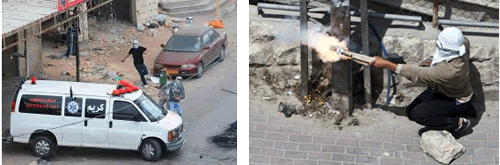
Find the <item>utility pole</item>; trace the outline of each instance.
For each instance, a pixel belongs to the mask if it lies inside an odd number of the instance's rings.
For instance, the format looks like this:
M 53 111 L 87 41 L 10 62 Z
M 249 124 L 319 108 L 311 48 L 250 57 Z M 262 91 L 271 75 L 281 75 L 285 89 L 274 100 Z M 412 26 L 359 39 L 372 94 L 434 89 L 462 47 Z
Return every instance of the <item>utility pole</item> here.
M 308 88 L 309 90 L 309 86 L 308 77 L 309 79 L 308 72 L 308 48 L 307 44 L 308 40 L 308 36 L 303 33 L 307 31 L 307 0 L 300 0 L 300 27 L 301 41 L 300 46 L 301 78 L 301 95 L 303 98 L 308 96 L 309 93 Z

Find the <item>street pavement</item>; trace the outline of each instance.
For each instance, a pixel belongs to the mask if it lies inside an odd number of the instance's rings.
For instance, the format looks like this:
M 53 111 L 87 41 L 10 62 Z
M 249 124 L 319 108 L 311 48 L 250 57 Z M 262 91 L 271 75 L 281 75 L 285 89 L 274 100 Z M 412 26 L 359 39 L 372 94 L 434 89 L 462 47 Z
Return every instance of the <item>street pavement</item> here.
M 382 111 L 379 115 L 393 115 L 392 119 L 384 121 L 374 116 L 376 121 L 367 126 L 345 127 L 341 130 L 333 130 L 322 127 L 317 120 L 299 116 L 294 116 L 286 119 L 283 114 L 278 112 L 278 104 L 263 100 L 251 95 L 250 100 L 250 150 L 250 165 L 262 164 L 283 165 L 354 165 L 369 164 L 392 165 L 438 165 L 438 163 L 421 151 L 419 131 L 422 126 L 408 120 L 406 116 L 399 116 Z M 498 99 L 494 101 L 486 101 L 486 110 L 480 118 L 479 123 L 458 140 L 466 149 L 466 153 L 450 164 L 453 165 L 469 165 L 498 164 Z M 379 117 L 382 119 L 387 117 Z

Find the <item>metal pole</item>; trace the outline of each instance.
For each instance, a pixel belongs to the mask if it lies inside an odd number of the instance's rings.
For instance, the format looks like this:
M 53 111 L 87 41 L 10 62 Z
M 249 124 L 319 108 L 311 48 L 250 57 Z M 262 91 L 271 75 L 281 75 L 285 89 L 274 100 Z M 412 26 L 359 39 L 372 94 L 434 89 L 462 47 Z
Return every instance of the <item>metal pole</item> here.
M 422 21 L 422 17 L 416 16 L 410 16 L 394 14 L 382 13 L 368 12 L 368 16 L 371 17 L 386 19 L 393 20 L 398 20 L 409 21 L 420 22 Z M 259 3 L 258 6 L 259 9 L 271 9 L 289 11 L 300 11 L 300 7 L 298 6 L 282 5 Z M 329 13 L 331 9 L 327 8 L 312 8 L 307 10 L 308 13 Z M 359 16 L 361 15 L 359 11 L 350 11 L 350 15 L 355 16 Z
M 339 102 L 334 102 L 331 104 L 339 104 L 340 112 L 346 117 L 351 115 L 353 111 L 354 107 L 353 101 L 352 82 L 352 60 L 343 60 L 332 64 L 332 87 L 334 90 L 331 97 Z M 341 40 L 350 40 L 350 0 L 339 1 L 341 0 L 332 0 L 330 15 L 331 13 L 331 35 Z
M 361 24 L 362 42 L 362 46 L 363 54 L 369 56 L 369 27 L 368 23 L 367 0 L 360 0 L 361 14 Z M 364 79 L 365 99 L 367 108 L 370 109 L 372 108 L 371 87 L 371 75 L 370 71 L 371 67 L 367 66 L 368 67 L 364 67 L 364 72 L 363 70 L 364 75 Z
M 436 28 L 438 27 L 438 14 L 439 0 L 434 0 L 433 12 L 433 16 L 432 25 L 435 29 Z
M 394 14 L 382 13 L 368 12 L 368 17 L 383 18 L 381 19 L 396 20 L 409 21 L 420 22 L 422 21 L 422 17 L 418 16 L 410 16 Z M 354 16 L 359 16 L 361 15 L 360 12 L 356 11 L 351 11 L 350 14 Z
M 301 40 L 300 49 L 301 55 L 300 53 L 301 65 L 301 81 L 302 87 L 301 91 L 302 97 L 304 97 L 308 96 L 309 92 L 308 91 L 309 86 L 308 79 L 308 47 L 306 43 L 308 42 L 307 37 L 308 36 L 303 34 L 307 31 L 307 1 L 305 0 L 300 0 L 300 30 Z
M 460 26 L 465 26 L 482 27 L 499 28 L 499 23 L 487 22 L 479 22 L 465 21 L 447 20 L 440 19 L 438 20 L 439 24 L 445 25 Z
M 28 74 L 30 73 L 29 70 L 29 58 L 27 54 L 27 40 L 25 40 L 24 43 L 24 55 L 25 59 L 26 71 L 26 76 L 28 79 L 30 75 Z M 27 36 L 27 30 L 22 31 L 24 32 L 24 34 L 23 38 L 26 38 Z

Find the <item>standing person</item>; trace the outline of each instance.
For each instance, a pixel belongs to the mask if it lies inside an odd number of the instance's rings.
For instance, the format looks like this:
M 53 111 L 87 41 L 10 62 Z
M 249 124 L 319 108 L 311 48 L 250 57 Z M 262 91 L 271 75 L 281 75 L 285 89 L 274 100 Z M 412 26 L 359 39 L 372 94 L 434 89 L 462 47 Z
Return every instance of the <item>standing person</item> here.
M 438 36 L 437 48 L 433 56 L 432 62 L 429 67 L 393 63 L 378 57 L 369 64 L 379 68 L 386 68 L 404 77 L 413 82 L 428 84 L 430 87 L 419 95 L 407 108 L 406 113 L 409 119 L 432 129 L 441 130 L 447 130 L 453 132 L 463 132 L 470 126 L 470 122 L 465 116 L 477 117 L 477 113 L 472 104 L 473 92 L 469 77 L 469 50 L 470 44 L 467 38 L 464 37 L 461 31 L 457 28 L 445 28 Z
M 180 102 L 185 98 L 185 93 L 183 85 L 181 81 L 182 81 L 182 78 L 181 77 L 177 77 L 175 81 L 166 85 L 169 90 L 169 104 L 168 106 L 171 111 L 176 110 L 181 117 L 182 117 L 183 113 L 183 110 Z
M 144 63 L 144 59 L 143 56 L 146 49 L 145 47 L 139 46 L 139 44 L 138 40 L 133 40 L 133 47 L 130 49 L 128 53 L 122 61 L 122 63 L 125 62 L 130 55 L 133 55 L 134 63 L 135 66 L 140 75 L 142 83 L 143 83 L 143 87 L 147 87 L 147 82 L 144 76 L 149 74 L 146 66 Z
M 168 84 L 172 83 L 170 75 L 163 70 L 165 70 L 167 69 L 162 70 L 162 71 L 165 76 L 167 80 L 163 82 L 166 84 L 161 83 L 160 88 L 158 95 L 159 99 L 159 103 L 162 108 L 165 109 L 164 107 L 165 103 L 167 103 L 167 107 L 169 107 L 169 105 L 168 103 L 170 99 L 169 98 L 170 85 L 169 87 Z

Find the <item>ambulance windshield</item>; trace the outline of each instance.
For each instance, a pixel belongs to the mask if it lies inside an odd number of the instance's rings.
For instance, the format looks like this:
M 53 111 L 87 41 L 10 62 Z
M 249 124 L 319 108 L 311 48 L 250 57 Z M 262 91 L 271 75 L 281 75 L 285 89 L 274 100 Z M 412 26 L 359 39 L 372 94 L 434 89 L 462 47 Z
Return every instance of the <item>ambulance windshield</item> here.
M 166 111 L 165 111 L 160 107 L 158 105 L 150 96 L 143 92 L 143 95 L 140 97 L 135 101 L 136 103 L 146 115 L 150 120 L 151 122 L 155 122 L 160 120 L 164 118 L 166 115 Z

